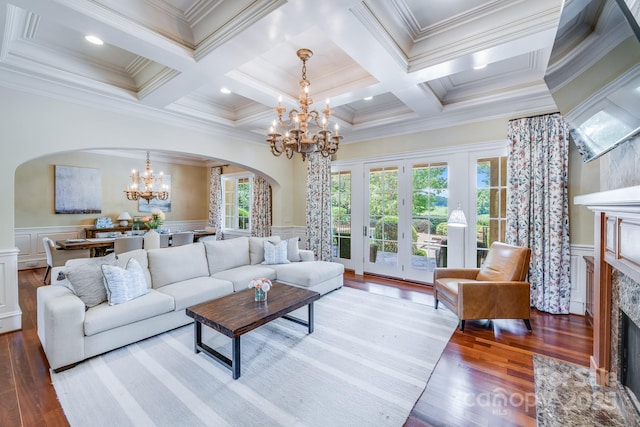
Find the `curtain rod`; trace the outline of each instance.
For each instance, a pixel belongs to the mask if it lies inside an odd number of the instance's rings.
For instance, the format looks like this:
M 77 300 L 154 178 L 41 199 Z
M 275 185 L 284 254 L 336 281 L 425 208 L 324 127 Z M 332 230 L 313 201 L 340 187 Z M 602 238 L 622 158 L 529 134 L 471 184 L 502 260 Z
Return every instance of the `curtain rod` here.
M 558 111 L 555 111 L 557 112 L 541 114 L 537 115 L 521 117 L 512 119 L 509 120 L 509 122 L 516 120 L 524 119 L 528 119 L 533 118 L 547 116 L 557 114 L 562 114 Z

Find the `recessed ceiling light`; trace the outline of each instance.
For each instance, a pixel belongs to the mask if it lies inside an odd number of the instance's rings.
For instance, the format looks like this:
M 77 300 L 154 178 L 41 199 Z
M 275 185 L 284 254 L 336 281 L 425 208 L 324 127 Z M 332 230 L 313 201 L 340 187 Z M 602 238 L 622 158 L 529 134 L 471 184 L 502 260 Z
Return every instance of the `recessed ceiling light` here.
M 368 96 L 362 99 L 366 100 L 364 101 L 367 101 L 372 100 L 373 96 Z
M 487 66 L 486 62 L 485 64 L 478 65 L 473 67 L 474 70 L 479 70 L 487 67 Z
M 92 35 L 88 35 L 84 38 L 89 42 L 96 45 L 103 45 L 104 43 L 101 39 L 96 36 Z
M 221 92 L 225 94 L 230 94 L 231 92 L 232 91 L 225 87 L 224 87 L 220 89 Z

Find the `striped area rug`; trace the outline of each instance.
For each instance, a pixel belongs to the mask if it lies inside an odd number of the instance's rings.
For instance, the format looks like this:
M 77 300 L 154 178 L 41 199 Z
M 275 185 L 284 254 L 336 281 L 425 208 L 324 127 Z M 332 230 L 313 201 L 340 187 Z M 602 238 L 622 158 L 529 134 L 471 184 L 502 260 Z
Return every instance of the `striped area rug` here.
M 326 295 L 315 303 L 315 332 L 309 335 L 304 327 L 283 319 L 278 319 L 244 335 L 241 340 L 241 378 L 233 380 L 230 372 L 204 355 L 193 353 L 193 324 L 183 327 L 88 360 L 67 371 L 51 374 L 58 397 L 71 426 L 402 426 L 420 395 L 457 324 L 455 316 L 448 311 L 349 288 L 343 288 Z M 230 339 L 203 326 L 203 334 L 208 345 L 230 356 Z

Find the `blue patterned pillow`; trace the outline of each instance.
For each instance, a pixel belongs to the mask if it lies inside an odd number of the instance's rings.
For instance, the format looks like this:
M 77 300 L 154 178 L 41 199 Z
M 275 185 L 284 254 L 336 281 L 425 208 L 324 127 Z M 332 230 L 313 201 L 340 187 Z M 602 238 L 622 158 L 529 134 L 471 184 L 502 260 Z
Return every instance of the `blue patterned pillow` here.
M 287 257 L 288 253 L 288 241 L 284 240 L 277 244 L 274 244 L 269 241 L 264 241 L 264 256 L 265 260 L 261 263 L 266 265 L 273 264 L 281 264 L 290 263 Z
M 121 304 L 148 293 L 148 288 L 143 269 L 140 264 L 135 258 L 131 258 L 124 268 L 112 265 L 102 265 L 102 271 L 109 305 Z

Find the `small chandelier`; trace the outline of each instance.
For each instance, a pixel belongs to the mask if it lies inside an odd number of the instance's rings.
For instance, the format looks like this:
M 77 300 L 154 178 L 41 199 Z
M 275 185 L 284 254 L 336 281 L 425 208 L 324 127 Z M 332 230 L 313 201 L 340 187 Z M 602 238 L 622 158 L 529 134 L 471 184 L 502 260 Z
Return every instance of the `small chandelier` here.
M 146 164 L 144 173 L 141 176 L 137 170 L 133 170 L 131 176 L 131 184 L 124 191 L 128 200 L 134 200 L 145 199 L 148 203 L 155 198 L 159 200 L 167 200 L 169 195 L 168 186 L 164 184 L 164 177 L 161 171 L 158 177 L 153 175 L 149 158 L 149 151 L 146 152 Z
M 303 63 L 302 70 L 302 79 L 299 83 L 301 89 L 298 101 L 300 110 L 291 109 L 288 114 L 288 121 L 283 121 L 283 114 L 287 111 L 282 105 L 282 97 L 279 98 L 278 105 L 275 109 L 278 115 L 278 121 L 274 120 L 269 132 L 267 140 L 270 145 L 271 151 L 274 156 L 280 156 L 283 152 L 290 160 L 296 152 L 301 154 L 303 162 L 309 153 L 318 152 L 325 157 L 333 155 L 338 149 L 339 143 L 342 138 L 339 134 L 337 123 L 335 127 L 335 136 L 327 127 L 332 112 L 327 99 L 325 108 L 322 112 L 323 116 L 320 123 L 320 113 L 316 110 L 308 111 L 313 102 L 309 95 L 309 87 L 311 83 L 306 78 L 306 62 L 314 53 L 308 49 L 298 49 L 297 55 Z M 278 126 L 282 126 L 285 130 L 284 136 L 278 130 Z

